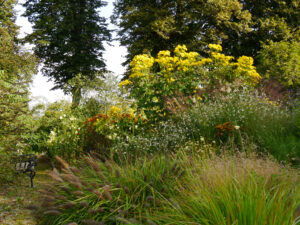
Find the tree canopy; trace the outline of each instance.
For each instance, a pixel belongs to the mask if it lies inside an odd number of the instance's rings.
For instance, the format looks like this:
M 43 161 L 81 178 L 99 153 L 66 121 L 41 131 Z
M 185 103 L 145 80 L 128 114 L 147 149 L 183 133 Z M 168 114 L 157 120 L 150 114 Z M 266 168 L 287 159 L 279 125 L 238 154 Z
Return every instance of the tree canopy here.
M 33 33 L 27 36 L 27 40 L 35 44 L 35 54 L 40 58 L 43 65 L 43 73 L 54 81 L 55 85 L 54 89 L 59 88 L 64 88 L 65 83 L 79 74 L 93 79 L 95 72 L 104 71 L 106 66 L 103 57 L 103 53 L 104 49 L 103 42 L 110 40 L 111 36 L 110 32 L 107 28 L 106 19 L 99 15 L 99 10 L 107 3 L 101 0 L 27 0 L 24 5 L 26 9 L 25 15 L 33 25 Z
M 124 65 L 128 65 L 135 55 L 148 53 L 154 56 L 161 50 L 171 50 L 179 44 L 185 44 L 190 50 L 204 53 L 205 47 L 210 43 L 220 43 L 224 48 L 224 52 L 229 55 L 238 56 L 243 55 L 256 56 L 257 52 L 261 47 L 261 42 L 269 40 L 278 41 L 288 39 L 292 39 L 299 35 L 298 27 L 299 23 L 299 1 L 295 0 L 285 1 L 278 0 L 272 1 L 265 0 L 261 1 L 253 0 L 212 0 L 208 1 L 202 0 L 117 0 L 115 3 L 114 15 L 112 17 L 112 22 L 121 28 L 118 32 L 121 45 L 128 47 L 128 53 Z

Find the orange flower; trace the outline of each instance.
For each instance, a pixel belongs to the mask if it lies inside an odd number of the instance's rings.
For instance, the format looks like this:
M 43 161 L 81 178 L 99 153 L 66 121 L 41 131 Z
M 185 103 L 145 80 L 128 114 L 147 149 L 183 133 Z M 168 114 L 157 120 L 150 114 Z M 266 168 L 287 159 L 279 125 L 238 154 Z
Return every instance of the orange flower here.
M 226 131 L 231 132 L 234 130 L 234 126 L 230 123 L 232 122 L 225 122 L 225 123 L 217 125 L 216 127 L 217 129 L 217 134 L 220 136 L 222 136 Z

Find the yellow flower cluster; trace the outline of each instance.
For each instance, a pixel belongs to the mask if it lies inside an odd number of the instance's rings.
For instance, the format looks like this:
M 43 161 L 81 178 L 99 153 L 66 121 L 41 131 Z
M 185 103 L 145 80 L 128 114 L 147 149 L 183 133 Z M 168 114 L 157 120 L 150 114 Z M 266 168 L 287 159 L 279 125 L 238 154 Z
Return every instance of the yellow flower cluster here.
M 120 87 L 131 85 L 132 83 L 133 82 L 127 79 L 119 83 L 119 87 L 122 88 Z
M 252 57 L 244 56 L 242 56 L 237 59 L 237 63 L 234 63 L 234 64 L 237 68 L 236 67 L 236 71 L 240 73 L 244 73 L 250 77 L 252 83 L 255 85 L 259 82 L 262 78 L 258 72 L 257 73 L 256 68 L 257 67 L 253 66 L 254 61 Z
M 196 52 L 187 52 L 187 47 L 184 45 L 179 45 L 175 48 L 174 53 L 174 57 L 169 56 L 171 55 L 169 51 L 160 51 L 158 54 L 157 59 L 154 60 L 159 64 L 161 71 L 164 75 L 166 77 L 172 73 L 170 72 L 176 71 L 180 71 L 187 72 L 195 66 L 199 66 L 200 61 L 199 63 L 198 57 L 199 59 L 199 54 Z M 170 81 L 173 79 L 169 79 Z
M 111 116 L 115 116 L 120 114 L 121 112 L 122 114 L 122 109 L 116 106 L 111 106 L 109 112 L 107 113 Z
M 229 62 L 235 58 L 231 56 L 227 56 L 221 53 L 217 52 L 213 52 L 211 53 L 212 57 L 212 59 L 213 57 L 216 61 L 224 66 L 229 65 L 227 64 L 231 63 Z
M 160 51 L 158 54 L 156 59 L 154 60 L 159 64 L 161 71 L 161 72 L 166 73 L 170 73 L 175 70 L 175 66 L 178 59 L 177 57 L 173 57 L 169 56 L 171 55 L 170 51 Z
M 259 73 L 257 73 L 255 66 L 253 66 L 254 61 L 252 57 L 244 56 L 242 56 L 238 58 L 236 63 L 230 62 L 235 58 L 231 56 L 227 56 L 219 52 L 223 51 L 222 50 L 222 46 L 214 44 L 210 44 L 209 47 L 212 51 L 210 56 L 214 59 L 216 64 L 220 64 L 224 66 L 229 66 L 233 68 L 237 68 L 234 71 L 243 76 L 246 75 L 249 79 L 250 77 L 250 82 L 248 82 L 252 85 L 256 85 L 262 78 Z
M 147 55 L 148 54 L 143 54 L 141 55 L 137 55 L 135 56 L 130 64 L 132 72 L 132 73 L 130 76 L 131 78 L 144 76 L 148 73 L 150 72 L 150 68 L 153 66 L 154 62 L 154 58 Z
M 179 45 L 175 48 L 174 52 L 176 55 L 181 54 L 179 53 L 186 52 L 187 51 L 187 47 L 184 45 Z
M 217 44 L 210 44 L 208 45 L 209 49 L 210 49 L 214 51 L 217 51 L 222 52 L 222 46 Z
M 222 50 L 222 46 L 217 44 L 209 44 L 210 51 L 210 58 L 201 58 L 197 52 L 188 52 L 186 45 L 178 45 L 174 51 L 174 57 L 169 50 L 159 52 L 156 58 L 151 57 L 145 54 L 135 56 L 130 64 L 132 73 L 131 72 L 130 78 L 145 77 L 148 79 L 157 79 L 160 75 L 167 83 L 171 83 L 178 79 L 178 78 L 175 72 L 182 72 L 184 73 L 196 71 L 200 71 L 200 68 L 207 67 L 208 71 L 210 67 L 215 68 L 225 66 L 236 77 L 242 78 L 252 85 L 257 84 L 262 77 L 256 72 L 256 69 L 253 65 L 253 58 L 245 56 L 238 58 L 236 62 L 232 62 L 235 58 L 231 56 L 227 56 L 221 52 Z M 151 69 L 154 63 L 157 63 L 160 69 L 160 73 L 153 73 Z M 133 83 L 129 80 L 125 80 L 118 85 L 121 86 L 125 86 Z

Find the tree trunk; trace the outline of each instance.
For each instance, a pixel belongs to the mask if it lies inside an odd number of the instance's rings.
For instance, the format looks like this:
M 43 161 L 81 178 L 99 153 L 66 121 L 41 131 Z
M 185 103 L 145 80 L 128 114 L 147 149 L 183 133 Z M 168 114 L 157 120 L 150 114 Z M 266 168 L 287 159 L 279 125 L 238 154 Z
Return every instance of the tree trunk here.
M 72 107 L 73 109 L 78 107 L 79 104 L 81 99 L 81 88 L 79 87 L 74 87 L 72 90 Z

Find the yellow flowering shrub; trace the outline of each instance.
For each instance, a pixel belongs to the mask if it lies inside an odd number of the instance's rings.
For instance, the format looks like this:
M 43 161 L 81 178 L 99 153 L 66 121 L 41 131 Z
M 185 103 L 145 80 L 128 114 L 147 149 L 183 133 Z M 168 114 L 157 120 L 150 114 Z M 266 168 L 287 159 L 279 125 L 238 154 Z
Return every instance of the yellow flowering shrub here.
M 213 86 L 218 86 L 232 83 L 237 80 L 241 81 L 245 85 L 253 86 L 257 84 L 261 78 L 253 64 L 253 58 L 245 56 L 239 57 L 235 62 L 234 57 L 223 54 L 221 45 L 213 44 L 208 45 L 209 51 L 209 57 L 205 58 L 201 56 L 196 52 L 188 52 L 186 45 L 179 45 L 175 48 L 173 54 L 169 51 L 160 51 L 155 58 L 145 54 L 135 56 L 130 65 L 131 69 L 131 73 L 128 80 L 122 81 L 119 85 L 120 87 L 131 86 L 132 88 L 131 96 L 137 99 L 137 105 L 138 109 L 143 111 L 147 115 L 148 119 L 155 119 L 163 118 L 168 113 L 164 104 L 166 98 L 173 97 L 179 94 L 188 96 L 195 94 L 200 87 L 204 88 L 208 85 Z

